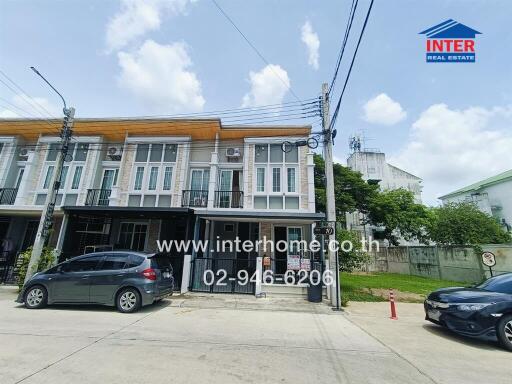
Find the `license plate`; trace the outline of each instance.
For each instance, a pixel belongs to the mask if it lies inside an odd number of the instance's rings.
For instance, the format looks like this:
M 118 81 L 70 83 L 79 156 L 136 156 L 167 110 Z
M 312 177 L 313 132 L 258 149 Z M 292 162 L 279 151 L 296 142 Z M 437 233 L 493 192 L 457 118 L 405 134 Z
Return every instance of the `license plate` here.
M 166 278 L 170 278 L 171 275 L 170 272 L 163 272 L 163 277 Z
M 428 310 L 428 315 L 429 319 L 436 321 L 439 321 L 441 313 L 437 310 Z

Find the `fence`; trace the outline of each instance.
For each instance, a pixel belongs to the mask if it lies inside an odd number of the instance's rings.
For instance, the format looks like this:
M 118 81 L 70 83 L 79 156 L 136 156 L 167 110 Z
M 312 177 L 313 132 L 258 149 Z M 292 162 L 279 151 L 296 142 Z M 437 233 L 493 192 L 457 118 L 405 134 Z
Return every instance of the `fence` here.
M 381 247 L 379 252 L 375 251 L 370 252 L 371 260 L 363 269 L 370 272 L 374 271 L 405 274 L 465 282 L 477 282 L 490 276 L 489 270 L 481 263 L 481 255 L 469 247 L 439 246 L 400 246 L 396 247 Z M 495 253 L 497 264 L 492 268 L 494 274 L 512 272 L 512 245 L 484 245 L 481 249 Z

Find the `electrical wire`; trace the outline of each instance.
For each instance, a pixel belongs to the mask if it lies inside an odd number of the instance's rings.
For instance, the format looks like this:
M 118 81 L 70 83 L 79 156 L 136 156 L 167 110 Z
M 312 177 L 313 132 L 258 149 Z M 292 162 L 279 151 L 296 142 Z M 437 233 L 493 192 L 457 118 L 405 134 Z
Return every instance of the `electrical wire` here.
M 272 71 L 277 77 L 286 87 L 295 98 L 299 101 L 301 100 L 291 88 L 289 84 L 282 79 L 282 78 L 273 68 L 269 62 L 256 47 L 247 37 L 240 29 L 237 25 L 218 3 L 216 0 L 211 0 L 214 5 L 216 6 L 219 11 L 231 24 L 234 27 L 247 43 L 255 52 L 265 64 L 267 64 Z
M 330 95 L 335 84 L 340 66 L 346 46 L 351 29 L 353 20 L 357 9 L 358 0 L 352 0 L 351 8 L 350 10 L 344 37 L 338 56 L 332 81 L 329 88 L 328 92 Z
M 332 119 L 329 127 L 329 131 L 332 132 L 332 128 L 333 128 L 336 122 L 340 108 L 342 99 L 348 83 L 350 76 L 360 44 L 370 16 L 374 0 L 371 0 L 365 19 L 363 26 L 361 30 L 357 44 L 353 55 L 349 69 L 347 73 L 342 91 L 338 100 L 336 108 Z

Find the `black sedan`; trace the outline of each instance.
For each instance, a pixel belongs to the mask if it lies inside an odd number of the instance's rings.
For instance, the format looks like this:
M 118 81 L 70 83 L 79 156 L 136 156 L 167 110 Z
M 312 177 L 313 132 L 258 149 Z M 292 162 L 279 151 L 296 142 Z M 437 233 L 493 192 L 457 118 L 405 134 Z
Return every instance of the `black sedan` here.
M 512 273 L 506 273 L 491 278 L 478 285 L 470 288 L 458 287 L 442 289 L 432 292 L 424 303 L 426 319 L 434 323 L 442 325 L 455 332 L 463 335 L 488 340 L 497 340 L 507 349 L 512 351 Z

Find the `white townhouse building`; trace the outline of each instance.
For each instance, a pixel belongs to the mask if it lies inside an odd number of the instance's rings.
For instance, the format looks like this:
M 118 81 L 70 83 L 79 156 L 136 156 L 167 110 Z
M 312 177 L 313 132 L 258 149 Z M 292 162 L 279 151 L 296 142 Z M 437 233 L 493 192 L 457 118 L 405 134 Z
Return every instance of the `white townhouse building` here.
M 311 240 L 313 224 L 324 216 L 315 212 L 313 168 L 313 154 L 307 146 L 292 146 L 289 152 L 283 152 L 282 143 L 286 141 L 293 143 L 307 138 L 311 131 L 311 126 L 223 126 L 220 119 L 173 120 L 159 119 L 76 119 L 69 154 L 60 179 L 61 185 L 56 201 L 55 218 L 48 245 L 55 248 L 60 260 L 95 250 L 130 250 L 157 252 L 157 240 L 233 240 L 237 237 L 241 240 Z M 14 119 L 0 121 L 0 239 L 2 246 L 1 272 L 7 280 L 13 273 L 17 255 L 33 243 L 60 147 L 58 133 L 61 122 Z M 197 277 L 206 268 L 235 270 L 242 269 L 254 270 L 256 256 L 266 256 L 276 274 L 284 273 L 295 250 L 285 252 L 260 250 L 248 252 L 207 248 L 203 251 L 189 249 L 193 263 L 191 289 L 215 289 L 203 286 Z M 172 251 L 177 276 L 182 268 L 184 251 Z

